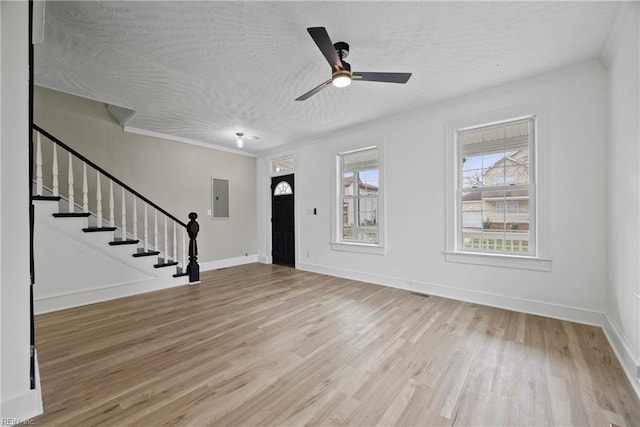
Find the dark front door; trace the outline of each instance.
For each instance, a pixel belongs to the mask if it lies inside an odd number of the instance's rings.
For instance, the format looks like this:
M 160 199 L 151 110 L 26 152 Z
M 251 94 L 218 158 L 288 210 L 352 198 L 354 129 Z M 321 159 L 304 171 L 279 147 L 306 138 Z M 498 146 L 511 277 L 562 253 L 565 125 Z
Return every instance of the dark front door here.
M 283 176 L 273 177 L 271 185 L 272 203 L 272 260 L 273 264 L 285 265 L 295 267 L 295 243 L 294 220 L 294 174 Z

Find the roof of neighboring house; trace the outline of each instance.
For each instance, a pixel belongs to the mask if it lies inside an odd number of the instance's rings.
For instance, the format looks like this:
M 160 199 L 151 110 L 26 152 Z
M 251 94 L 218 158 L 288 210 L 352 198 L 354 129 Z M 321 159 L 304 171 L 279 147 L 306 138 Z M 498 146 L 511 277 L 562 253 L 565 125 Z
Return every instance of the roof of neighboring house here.
M 486 169 L 483 173 L 483 175 L 486 175 L 489 171 L 498 166 L 503 162 L 507 160 L 509 160 L 517 164 L 517 165 L 521 165 L 526 167 L 530 166 L 528 164 L 514 157 L 518 152 L 523 151 L 524 150 L 519 150 L 517 151 L 513 151 L 498 160 L 492 165 Z
M 361 189 L 374 190 L 378 190 L 378 186 L 377 186 L 359 181 L 359 188 Z M 353 177 L 344 177 L 343 179 L 343 183 L 345 187 L 346 187 L 350 186 L 353 182 Z
M 474 192 L 464 193 L 462 197 L 462 201 L 480 201 L 481 199 L 481 194 L 478 190 L 478 192 Z
M 462 201 L 479 201 L 483 199 L 505 197 L 509 198 L 522 197 L 528 197 L 528 190 L 524 189 L 514 189 L 512 190 L 499 190 L 485 191 L 481 193 L 480 191 L 471 191 L 463 194 Z

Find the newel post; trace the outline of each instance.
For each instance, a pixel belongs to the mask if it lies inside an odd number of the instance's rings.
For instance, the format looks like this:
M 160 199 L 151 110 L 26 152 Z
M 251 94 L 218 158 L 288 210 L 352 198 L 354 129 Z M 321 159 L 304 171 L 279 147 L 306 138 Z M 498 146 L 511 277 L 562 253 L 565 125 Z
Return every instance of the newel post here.
M 187 231 L 190 239 L 189 246 L 189 263 L 187 267 L 187 272 L 189 276 L 189 282 L 197 282 L 200 280 L 199 275 L 199 266 L 197 262 L 197 255 L 198 255 L 196 238 L 199 231 L 199 224 L 196 222 L 197 214 L 198 213 L 192 212 L 189 215 L 190 220 L 187 225 Z

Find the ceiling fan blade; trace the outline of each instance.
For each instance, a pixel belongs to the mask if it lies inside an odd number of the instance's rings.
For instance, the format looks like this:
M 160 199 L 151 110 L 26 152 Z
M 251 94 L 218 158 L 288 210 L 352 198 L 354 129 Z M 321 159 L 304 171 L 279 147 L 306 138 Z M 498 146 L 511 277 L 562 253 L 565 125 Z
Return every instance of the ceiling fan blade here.
M 364 81 L 386 82 L 393 83 L 400 83 L 404 84 L 408 81 L 412 74 L 410 73 L 396 73 L 374 72 L 353 72 L 351 78 Z
M 325 27 L 311 27 L 306 29 L 331 66 L 332 70 L 335 71 L 342 69 L 342 63 L 327 32 Z
M 322 90 L 331 84 L 332 80 L 333 79 L 329 79 L 329 80 L 319 85 L 296 99 L 294 100 L 297 101 L 303 101 L 309 98 Z

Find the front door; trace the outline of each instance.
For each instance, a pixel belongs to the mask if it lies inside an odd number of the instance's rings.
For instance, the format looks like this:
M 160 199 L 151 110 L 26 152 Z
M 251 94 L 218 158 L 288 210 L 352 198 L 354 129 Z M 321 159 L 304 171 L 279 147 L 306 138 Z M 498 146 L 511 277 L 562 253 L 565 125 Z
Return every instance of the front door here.
M 294 174 L 272 178 L 271 188 L 272 200 L 272 263 L 276 264 L 295 267 L 295 242 L 294 219 Z

